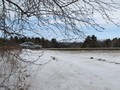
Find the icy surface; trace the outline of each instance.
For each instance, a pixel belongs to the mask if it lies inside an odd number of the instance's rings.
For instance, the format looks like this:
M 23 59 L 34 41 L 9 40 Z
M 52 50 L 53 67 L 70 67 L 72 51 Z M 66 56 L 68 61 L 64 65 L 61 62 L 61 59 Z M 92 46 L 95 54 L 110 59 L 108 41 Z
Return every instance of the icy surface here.
M 31 67 L 32 69 L 33 74 L 31 82 L 31 90 L 120 90 L 120 51 L 51 51 L 47 50 L 49 51 L 44 51 L 44 53 L 42 57 L 40 57 L 39 61 L 36 63 L 43 63 L 53 59 L 53 60 L 45 65 L 41 66 L 38 68 L 37 68 L 38 66 Z M 32 51 L 32 53 L 28 53 L 31 57 L 36 59 L 37 57 L 41 52 L 39 51 Z M 27 58 L 29 57 L 25 57 L 23 58 Z

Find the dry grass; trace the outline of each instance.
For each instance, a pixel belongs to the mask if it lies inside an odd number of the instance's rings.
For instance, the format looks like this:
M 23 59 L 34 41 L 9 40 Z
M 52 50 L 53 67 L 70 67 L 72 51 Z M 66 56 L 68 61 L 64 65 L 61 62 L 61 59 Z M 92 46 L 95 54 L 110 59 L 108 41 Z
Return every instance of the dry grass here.
M 120 50 L 120 48 L 43 48 L 43 50 L 63 50 L 68 51 L 66 50 L 71 51 L 76 51 L 79 50 L 77 51 L 82 50 Z
M 1 46 L 0 48 L 0 52 L 11 51 L 17 50 L 21 50 L 20 46 Z
M 22 49 L 18 46 L 2 46 L 4 47 L 0 47 L 0 90 L 2 89 L 3 90 L 28 90 L 29 86 L 28 88 L 30 81 L 29 83 L 29 78 L 31 77 L 27 77 L 25 76 L 29 75 L 29 70 L 27 70 L 26 65 L 23 63 L 25 62 L 23 62 L 18 59 Z

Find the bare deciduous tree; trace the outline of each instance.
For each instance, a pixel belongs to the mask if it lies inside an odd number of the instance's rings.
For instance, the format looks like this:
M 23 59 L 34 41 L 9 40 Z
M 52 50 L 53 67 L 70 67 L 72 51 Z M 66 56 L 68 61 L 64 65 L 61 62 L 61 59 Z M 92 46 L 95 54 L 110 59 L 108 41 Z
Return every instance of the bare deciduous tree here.
M 0 29 L 4 34 L 9 35 L 15 34 L 18 35 L 23 35 L 25 30 L 31 31 L 35 33 L 40 34 L 37 30 L 52 30 L 54 33 L 55 31 L 54 29 L 56 28 L 64 35 L 70 36 L 72 34 L 70 33 L 82 36 L 84 34 L 82 30 L 85 26 L 94 28 L 96 30 L 105 29 L 99 25 L 94 19 L 93 16 L 95 13 L 99 13 L 106 22 L 111 22 L 116 25 L 119 26 L 117 22 L 116 24 L 110 14 L 114 10 L 118 10 L 120 7 L 118 3 L 114 2 L 114 0 L 108 0 L 104 1 L 100 0 L 1 0 L 0 3 L 0 9 L 1 11 L 0 15 L 0 19 L 2 23 L 0 26 Z M 40 27 L 38 28 L 35 27 Z
M 83 36 L 85 31 L 81 30 L 85 27 L 91 27 L 94 29 L 100 31 L 98 30 L 105 29 L 99 25 L 94 18 L 94 14 L 97 13 L 107 22 L 110 22 L 118 26 L 119 26 L 119 24 L 114 22 L 114 21 L 110 14 L 114 11 L 120 9 L 120 7 L 118 3 L 114 2 L 114 0 L 65 0 L 0 0 L 0 28 L 1 34 L 5 39 L 7 36 L 11 36 L 15 35 L 19 36 L 23 36 L 26 31 L 30 31 L 40 35 L 39 30 L 50 30 L 56 33 L 57 28 L 62 35 L 66 35 L 69 37 L 74 34 L 79 36 Z M 20 66 L 22 62 L 26 62 L 19 57 L 19 53 L 15 53 L 13 54 L 7 50 L 4 54 L 2 53 L 0 57 L 0 84 L 0 89 L 5 90 L 13 90 L 11 89 L 18 90 L 23 90 L 28 88 L 24 86 L 26 82 L 25 83 L 24 77 L 28 77 L 26 73 L 26 70 Z M 15 78 L 19 82 L 14 82 L 17 84 L 11 84 L 10 77 Z M 36 64 L 33 62 L 27 62 L 31 63 Z M 16 77 L 12 76 L 14 74 Z M 16 87 L 11 87 L 11 86 L 15 86 Z M 19 81 L 23 80 L 22 81 L 22 82 Z M 22 88 L 25 87 L 24 89 Z

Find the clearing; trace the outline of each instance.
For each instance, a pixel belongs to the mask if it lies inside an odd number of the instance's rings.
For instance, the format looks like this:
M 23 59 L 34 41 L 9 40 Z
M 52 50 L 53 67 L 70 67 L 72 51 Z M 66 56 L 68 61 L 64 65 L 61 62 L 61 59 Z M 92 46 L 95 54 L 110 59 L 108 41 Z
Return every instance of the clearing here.
M 43 52 L 44 52 L 42 57 L 39 58 L 41 59 L 36 62 L 39 63 L 43 63 L 53 59 L 53 60 L 45 65 L 39 67 L 37 66 L 33 66 L 31 70 L 32 74 L 33 74 L 31 82 L 31 90 L 120 90 L 120 51 L 114 50 L 110 51 L 102 50 L 97 51 L 93 50 L 79 51 L 59 51 L 47 50 L 43 50 Z M 37 59 L 37 56 L 42 52 L 40 51 L 35 51 L 27 50 L 31 53 L 27 52 L 30 57 L 26 56 L 23 57 L 29 59 Z

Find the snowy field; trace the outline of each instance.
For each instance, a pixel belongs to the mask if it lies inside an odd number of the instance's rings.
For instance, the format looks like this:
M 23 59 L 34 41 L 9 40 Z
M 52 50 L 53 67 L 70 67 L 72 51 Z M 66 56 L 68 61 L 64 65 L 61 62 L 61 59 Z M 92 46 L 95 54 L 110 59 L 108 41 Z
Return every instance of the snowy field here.
M 38 63 L 44 63 L 50 60 L 53 60 L 48 63 L 39 67 L 37 66 L 35 66 L 31 67 L 31 71 L 33 75 L 32 78 L 30 87 L 31 85 L 31 90 L 120 90 L 120 51 L 57 51 L 45 50 L 47 51 L 43 51 L 44 53 L 42 57 L 41 56 L 37 62 Z M 32 53 L 27 52 L 30 57 L 28 57 L 23 55 L 25 59 L 26 58 L 33 59 L 37 59 L 37 57 L 41 52 L 39 51 L 32 51 L 28 50 Z

